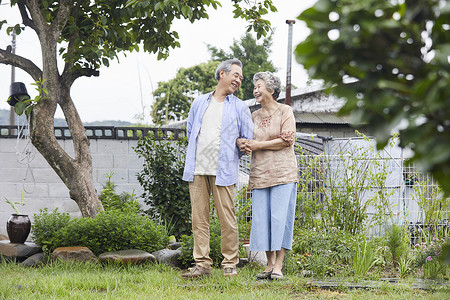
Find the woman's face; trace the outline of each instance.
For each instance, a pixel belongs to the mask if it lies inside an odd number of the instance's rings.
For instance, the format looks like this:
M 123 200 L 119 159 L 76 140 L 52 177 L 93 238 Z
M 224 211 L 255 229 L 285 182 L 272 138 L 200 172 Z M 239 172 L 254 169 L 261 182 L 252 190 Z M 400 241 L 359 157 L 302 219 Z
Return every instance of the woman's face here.
M 263 79 L 259 79 L 255 84 L 253 92 L 254 98 L 255 96 L 256 101 L 262 104 L 268 103 L 269 101 L 273 101 L 273 96 L 272 98 L 273 90 L 272 92 L 267 89 L 265 81 Z

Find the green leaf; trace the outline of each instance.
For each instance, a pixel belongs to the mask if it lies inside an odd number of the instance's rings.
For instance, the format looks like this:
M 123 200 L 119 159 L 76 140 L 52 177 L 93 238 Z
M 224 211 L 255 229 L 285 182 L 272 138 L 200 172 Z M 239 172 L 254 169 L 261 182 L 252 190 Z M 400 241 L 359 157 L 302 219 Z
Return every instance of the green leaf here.
M 185 18 L 189 18 L 188 17 L 191 10 L 190 7 L 186 6 L 183 6 L 181 9 L 182 13 Z
M 19 115 L 19 116 L 23 114 L 25 109 L 26 109 L 27 104 L 23 102 L 19 102 L 15 104 L 14 109 L 17 115 Z

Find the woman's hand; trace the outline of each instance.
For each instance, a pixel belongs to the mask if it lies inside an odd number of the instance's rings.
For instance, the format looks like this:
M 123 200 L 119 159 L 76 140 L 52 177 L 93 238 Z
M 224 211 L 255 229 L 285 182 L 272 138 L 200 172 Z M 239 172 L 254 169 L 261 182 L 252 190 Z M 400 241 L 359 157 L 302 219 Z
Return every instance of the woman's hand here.
M 262 144 L 258 141 L 254 140 L 247 140 L 245 144 L 247 150 L 248 149 L 250 152 L 258 150 L 260 149 L 260 144 Z
M 248 144 L 249 140 L 247 139 L 241 138 L 236 140 L 236 145 L 238 146 L 239 150 L 243 152 L 248 155 L 249 153 L 250 155 L 251 151 L 248 146 Z

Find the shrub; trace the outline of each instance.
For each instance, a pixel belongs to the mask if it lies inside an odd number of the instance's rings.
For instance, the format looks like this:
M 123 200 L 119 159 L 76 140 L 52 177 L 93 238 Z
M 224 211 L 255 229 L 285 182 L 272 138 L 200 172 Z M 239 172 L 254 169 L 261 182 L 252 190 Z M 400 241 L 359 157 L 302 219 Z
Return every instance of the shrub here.
M 150 206 L 145 212 L 154 219 L 161 218 L 164 223 L 173 230 L 172 234 L 178 238 L 185 234 L 189 235 L 191 232 L 191 209 L 188 183 L 182 180 L 187 142 L 187 138 L 181 138 L 176 141 L 170 140 L 163 140 L 161 131 L 157 136 L 146 136 L 138 141 L 137 145 L 134 149 L 138 156 L 144 159 L 144 164 L 143 169 L 138 175 L 138 180 L 143 189 L 143 194 L 144 202 Z
M 32 237 L 35 243 L 41 246 L 45 254 L 47 254 L 57 248 L 53 245 L 60 245 L 61 241 L 60 230 L 66 226 L 70 221 L 70 215 L 67 213 L 59 213 L 56 208 L 53 213 L 49 213 L 47 208 L 41 209 L 39 214 L 34 214 L 34 219 L 32 229 Z
M 107 179 L 104 185 L 101 193 L 99 197 L 105 210 L 109 210 L 118 209 L 131 212 L 129 213 L 136 213 L 141 210 L 140 205 L 133 191 L 132 193 L 124 192 L 119 195 L 115 192 L 116 185 L 110 180 L 114 174 L 113 172 L 106 174 Z
M 350 262 L 352 255 L 352 250 L 351 245 L 354 238 L 351 234 L 333 227 L 327 231 L 321 231 L 314 229 L 298 229 L 297 227 L 294 235 L 293 254 L 298 259 L 298 267 L 304 270 L 311 271 L 316 276 L 332 275 L 336 272 L 336 268 L 341 264 L 347 264 Z
M 164 226 L 158 225 L 148 217 L 116 209 L 99 213 L 96 218 L 75 218 L 71 220 L 66 213 L 61 214 L 55 210 L 54 212 L 49 214 L 46 210 L 41 210 L 39 214 L 34 214 L 33 237 L 36 243 L 43 246 L 49 253 L 58 247 L 71 246 L 83 246 L 87 247 L 96 255 L 106 252 L 130 249 L 139 249 L 144 251 L 151 252 L 161 249 L 168 243 L 167 233 Z

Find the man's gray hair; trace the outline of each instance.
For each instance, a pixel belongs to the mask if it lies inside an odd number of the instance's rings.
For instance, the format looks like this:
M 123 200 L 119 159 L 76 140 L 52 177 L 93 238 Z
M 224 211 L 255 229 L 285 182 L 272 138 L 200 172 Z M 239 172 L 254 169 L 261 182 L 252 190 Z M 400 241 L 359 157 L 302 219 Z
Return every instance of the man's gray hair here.
M 233 59 L 226 60 L 220 63 L 216 69 L 215 76 L 216 80 L 219 81 L 220 77 L 220 71 L 223 70 L 224 70 L 226 74 L 230 74 L 229 73 L 231 70 L 232 65 L 237 65 L 242 69 L 243 66 L 241 61 L 235 58 Z
M 279 95 L 281 91 L 281 82 L 279 78 L 272 73 L 268 71 L 264 72 L 259 72 L 255 74 L 254 73 L 253 82 L 254 86 L 258 80 L 261 79 L 265 82 L 266 86 L 266 87 L 269 91 L 273 91 L 272 97 L 273 95 L 274 100 L 277 100 Z

